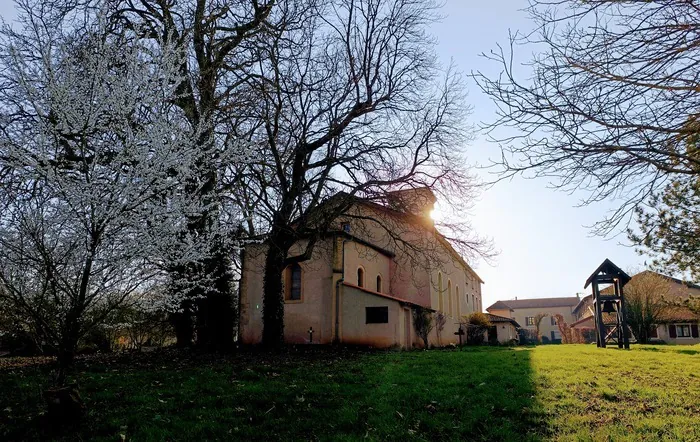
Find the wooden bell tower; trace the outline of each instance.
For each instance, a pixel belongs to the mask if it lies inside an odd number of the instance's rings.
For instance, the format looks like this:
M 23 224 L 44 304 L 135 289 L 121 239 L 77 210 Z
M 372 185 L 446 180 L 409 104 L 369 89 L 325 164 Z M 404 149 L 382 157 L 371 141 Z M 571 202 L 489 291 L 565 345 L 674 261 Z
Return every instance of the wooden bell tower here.
M 586 281 L 584 288 L 592 284 L 592 289 L 597 346 L 605 348 L 607 343 L 617 343 L 619 348 L 629 349 L 629 331 L 627 326 L 625 301 L 623 294 L 623 288 L 632 278 L 628 275 L 607 258 Z M 600 285 L 611 284 L 606 288 L 601 293 Z

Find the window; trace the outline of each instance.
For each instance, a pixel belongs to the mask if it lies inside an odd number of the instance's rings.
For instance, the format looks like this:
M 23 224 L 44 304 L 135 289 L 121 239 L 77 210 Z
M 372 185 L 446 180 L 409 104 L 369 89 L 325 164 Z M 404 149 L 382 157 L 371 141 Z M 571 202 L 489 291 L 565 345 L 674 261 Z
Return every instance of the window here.
M 534 326 L 535 324 L 535 318 L 533 317 L 526 317 L 526 325 L 529 326 Z
M 451 280 L 448 280 L 447 292 L 448 302 L 448 314 L 452 315 L 453 309 L 452 289 L 452 285 Z
M 456 286 L 455 288 L 456 294 L 455 299 L 456 297 L 456 309 L 457 317 L 460 318 L 461 316 L 461 302 L 460 295 L 459 286 Z
M 302 294 L 302 270 L 300 264 L 293 264 L 286 268 L 285 281 L 285 300 L 290 301 L 300 301 Z
M 357 285 L 360 287 L 364 287 L 364 269 L 361 267 L 360 266 L 357 270 Z
M 349 223 L 346 223 L 342 224 L 342 230 L 347 233 L 350 233 L 351 231 L 351 227 Z
M 652 325 L 650 330 L 649 337 L 652 338 L 658 338 L 657 326 L 653 325 Z
M 552 327 L 553 326 L 557 325 L 557 321 L 556 317 L 552 316 L 550 317 L 551 323 Z
M 691 337 L 691 332 L 690 325 L 688 324 L 683 324 L 681 325 L 675 325 L 677 337 L 682 338 L 687 338 Z
M 376 280 L 376 291 L 380 293 L 382 292 L 382 279 L 381 275 L 377 275 Z
M 439 271 L 438 276 L 438 298 L 439 306 L 438 311 L 442 312 L 444 307 L 442 291 L 442 275 Z
M 366 307 L 366 324 L 373 324 L 388 323 L 388 306 L 382 307 Z

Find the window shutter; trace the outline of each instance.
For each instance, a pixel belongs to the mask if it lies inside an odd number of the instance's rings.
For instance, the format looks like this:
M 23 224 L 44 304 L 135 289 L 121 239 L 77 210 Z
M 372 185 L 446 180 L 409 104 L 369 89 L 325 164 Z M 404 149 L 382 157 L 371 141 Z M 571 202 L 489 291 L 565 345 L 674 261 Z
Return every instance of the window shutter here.
M 698 338 L 699 336 L 698 328 L 698 324 L 692 324 L 691 327 L 691 334 L 693 338 Z
M 669 334 L 671 338 L 676 338 L 676 328 L 675 324 L 670 324 L 669 326 L 668 324 L 669 330 Z

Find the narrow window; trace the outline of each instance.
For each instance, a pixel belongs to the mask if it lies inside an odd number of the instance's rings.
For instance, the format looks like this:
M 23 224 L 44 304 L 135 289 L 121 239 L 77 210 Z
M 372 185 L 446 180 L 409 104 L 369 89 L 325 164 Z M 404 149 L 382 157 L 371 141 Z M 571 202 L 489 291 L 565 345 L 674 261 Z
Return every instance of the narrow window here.
M 551 321 L 551 325 L 553 326 L 557 325 L 557 321 L 556 317 L 552 316 L 550 317 Z
M 288 267 L 286 272 L 285 297 L 286 300 L 295 301 L 301 300 L 302 292 L 302 270 L 300 264 L 293 264 Z
M 382 293 L 382 279 L 381 275 L 377 275 L 376 280 L 376 290 L 378 293 Z
M 438 296 L 439 306 L 438 311 L 442 312 L 444 308 L 442 289 L 442 275 L 439 271 L 438 276 Z
M 461 318 L 461 303 L 459 287 L 458 284 L 455 288 L 456 294 L 455 299 L 456 297 L 456 306 L 457 318 Z
M 366 307 L 366 324 L 373 324 L 388 323 L 388 306 L 382 307 Z
M 451 280 L 448 280 L 447 290 L 448 304 L 448 314 L 452 316 L 453 310 L 452 287 L 452 285 Z
M 364 287 L 364 269 L 360 267 L 357 270 L 357 285 L 360 287 Z

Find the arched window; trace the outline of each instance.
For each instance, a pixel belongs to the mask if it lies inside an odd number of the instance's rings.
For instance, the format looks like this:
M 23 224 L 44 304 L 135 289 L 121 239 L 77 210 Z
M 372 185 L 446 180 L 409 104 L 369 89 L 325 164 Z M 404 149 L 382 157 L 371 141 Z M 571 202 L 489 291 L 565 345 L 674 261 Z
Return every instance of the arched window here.
M 376 278 L 376 290 L 378 293 L 382 293 L 382 279 L 381 275 L 378 274 Z
M 443 301 L 442 276 L 441 272 L 439 272 L 438 275 L 438 298 L 439 306 L 438 310 L 442 313 L 444 306 Z
M 456 294 L 455 299 L 456 297 L 456 314 L 457 318 L 461 318 L 461 303 L 459 287 L 458 284 L 455 288 Z
M 300 301 L 302 297 L 302 267 L 296 263 L 287 267 L 285 278 L 285 299 L 289 301 Z
M 364 287 L 364 270 L 362 267 L 358 267 L 357 272 L 357 285 L 360 287 Z
M 452 287 L 452 285 L 451 280 L 448 280 L 447 292 L 448 304 L 448 314 L 452 315 L 453 311 Z

